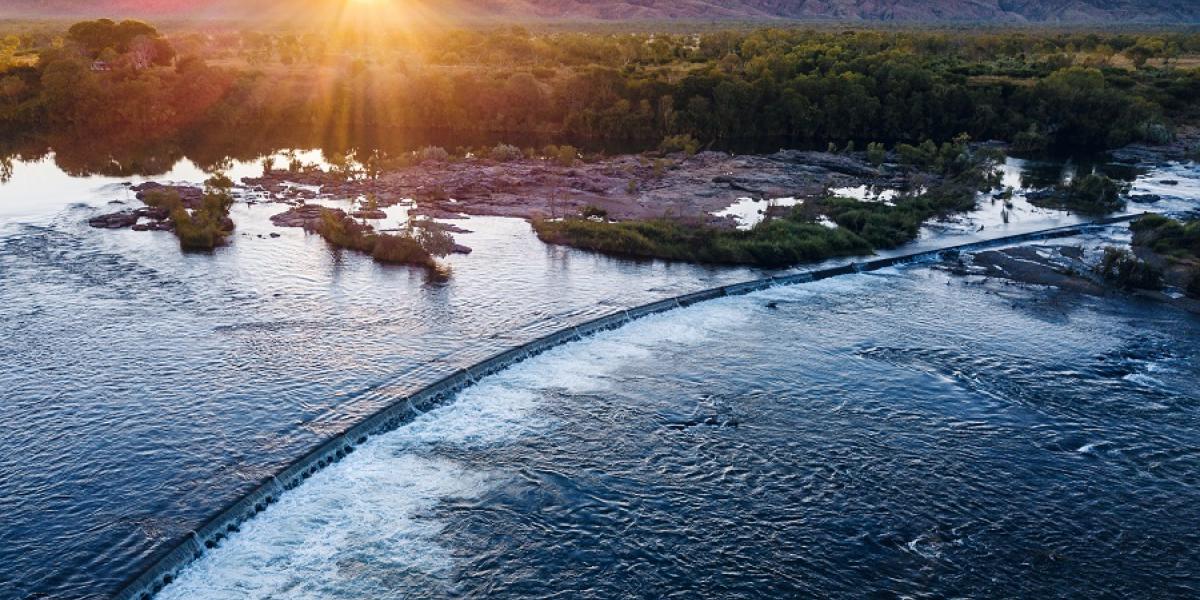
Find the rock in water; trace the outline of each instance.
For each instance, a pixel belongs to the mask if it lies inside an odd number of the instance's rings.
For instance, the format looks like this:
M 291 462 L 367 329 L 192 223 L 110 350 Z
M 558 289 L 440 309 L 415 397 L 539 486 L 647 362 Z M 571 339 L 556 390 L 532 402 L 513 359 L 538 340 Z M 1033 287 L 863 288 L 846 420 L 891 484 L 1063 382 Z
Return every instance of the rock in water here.
M 139 219 L 137 212 L 132 210 L 127 210 L 114 213 L 106 214 L 91 218 L 88 222 L 90 226 L 97 228 L 117 229 L 131 227 L 135 225 Z

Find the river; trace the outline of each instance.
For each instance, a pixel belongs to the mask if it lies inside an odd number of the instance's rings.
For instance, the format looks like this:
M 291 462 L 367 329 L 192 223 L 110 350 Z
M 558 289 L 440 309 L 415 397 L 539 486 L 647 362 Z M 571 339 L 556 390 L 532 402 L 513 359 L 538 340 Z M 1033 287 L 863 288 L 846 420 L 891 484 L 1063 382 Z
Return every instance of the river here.
M 910 269 L 721 301 L 658 317 L 545 355 L 468 389 L 457 401 L 379 440 L 289 494 L 187 572 L 165 597 L 372 597 L 466 595 L 854 594 L 875 587 L 946 595 L 1026 585 L 1032 594 L 1095 572 L 1097 593 L 1118 593 L 1158 570 L 1166 596 L 1195 590 L 1194 535 L 1197 453 L 1195 318 L 1161 306 L 1080 298 L 1053 315 L 1012 307 L 1008 299 L 926 269 Z M 103 598 L 223 506 L 312 446 L 381 408 L 362 392 L 381 387 L 414 388 L 455 368 L 567 324 L 663 297 L 758 277 L 757 270 L 620 260 L 542 244 L 520 220 L 477 216 L 457 224 L 473 232 L 456 236 L 475 253 L 447 258 L 452 275 L 444 279 L 330 249 L 318 238 L 268 224 L 278 205 L 238 203 L 234 243 L 211 254 L 182 254 L 170 233 L 92 230 L 86 218 L 133 197 L 125 184 L 146 179 L 199 182 L 205 171 L 184 158 L 146 175 L 83 175 L 50 157 L 16 161 L 0 192 L 0 498 L 0 589 L 5 597 Z M 913 247 L 927 247 L 1076 221 L 1076 217 L 1019 204 L 1007 225 L 987 201 L 970 220 L 932 226 Z M 1173 195 L 1166 208 L 1193 207 L 1200 176 L 1192 165 L 1139 175 L 1137 187 Z M 1008 172 L 1017 184 L 1061 167 L 1011 161 Z M 257 160 L 224 165 L 235 178 L 258 172 Z
M 161 598 L 718 597 L 1193 597 L 1200 592 L 1200 534 L 1193 525 L 1200 519 L 1200 365 L 1200 319 L 1158 306 L 1075 298 L 1046 298 L 1040 291 L 971 284 L 925 268 L 909 268 L 727 298 L 653 317 L 550 352 L 470 388 L 452 405 L 432 411 L 318 474 L 186 571 Z

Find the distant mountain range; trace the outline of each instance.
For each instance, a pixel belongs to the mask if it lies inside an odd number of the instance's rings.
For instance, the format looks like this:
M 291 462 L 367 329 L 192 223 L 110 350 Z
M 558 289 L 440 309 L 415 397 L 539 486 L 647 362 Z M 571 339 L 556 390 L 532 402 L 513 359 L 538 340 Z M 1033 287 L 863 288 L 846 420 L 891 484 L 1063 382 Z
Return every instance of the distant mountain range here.
M 448 0 L 394 0 L 400 2 L 422 2 L 426 10 L 476 18 L 528 18 L 554 20 L 772 20 L 781 19 L 854 21 L 1044 23 L 1200 23 L 1200 0 Z M 326 7 L 341 0 L 0 0 L 0 17 L 111 16 L 132 16 L 157 17 L 293 15 L 321 4 Z
M 1200 21 L 1200 0 L 479 0 L 476 4 L 484 11 L 504 15 L 526 15 L 555 19 L 581 18 L 619 20 L 638 19 L 783 19 L 861 21 L 910 21 L 1081 22 L 1157 21 L 1161 22 Z

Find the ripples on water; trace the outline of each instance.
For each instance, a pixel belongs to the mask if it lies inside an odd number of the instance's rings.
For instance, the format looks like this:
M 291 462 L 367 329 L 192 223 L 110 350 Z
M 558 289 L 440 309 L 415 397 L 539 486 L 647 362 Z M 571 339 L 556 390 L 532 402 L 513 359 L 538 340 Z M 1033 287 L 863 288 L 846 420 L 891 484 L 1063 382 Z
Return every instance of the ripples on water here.
M 403 394 L 455 368 L 570 323 L 577 323 L 614 309 L 756 276 L 752 271 L 623 261 L 541 245 L 523 220 L 479 217 L 459 222 L 474 233 L 456 236 L 477 252 L 446 259 L 453 273 L 448 281 L 431 280 L 422 270 L 378 265 L 367 257 L 330 250 L 319 238 L 268 223 L 280 206 L 237 204 L 232 216 L 239 225 L 232 244 L 211 254 L 182 254 L 170 233 L 92 230 L 85 221 L 113 200 L 126 200 L 125 186 L 106 179 L 72 179 L 38 164 L 18 164 L 12 187 L 1 187 L 0 274 L 0 417 L 6 435 L 0 436 L 0 514 L 6 515 L 0 534 L 0 597 L 45 592 L 67 597 L 105 597 L 166 545 L 175 542 L 221 507 L 321 441 L 382 407 L 357 397 L 362 391 L 383 385 Z M 201 175 L 185 167 L 164 179 L 198 179 Z
M 561 349 L 498 376 L 318 475 L 251 523 L 166 592 L 168 597 L 373 597 L 462 595 L 795 594 L 860 596 L 862 590 L 1006 596 L 1014 589 L 1051 593 L 1085 578 L 1097 593 L 1153 589 L 1172 596 L 1195 590 L 1194 536 L 1197 438 L 1194 389 L 1196 322 L 1162 308 L 1072 299 L 1050 319 L 1028 298 L 1019 310 L 1012 299 L 919 270 L 851 279 L 697 307 Z M 102 597 L 221 507 L 320 441 L 380 408 L 358 395 L 377 386 L 403 393 L 461 364 L 612 309 L 754 277 L 754 271 L 615 260 L 540 244 L 521 220 L 476 217 L 460 224 L 476 232 L 458 237 L 477 252 L 448 259 L 454 274 L 447 282 L 326 248 L 322 240 L 266 222 L 280 207 L 237 205 L 235 243 L 210 255 L 181 253 L 170 234 L 91 230 L 85 219 L 128 195 L 118 180 L 68 178 L 43 164 L 18 164 L 13 183 L 0 187 L 0 486 L 0 596 Z M 1063 217 L 1033 212 L 1013 228 L 1045 226 Z M 168 179 L 196 180 L 202 175 L 182 164 Z
M 925 269 L 909 269 L 725 299 L 658 316 L 553 351 L 496 376 L 312 478 L 187 571 L 163 598 L 547 597 L 709 596 L 892 597 L 1193 597 L 1199 592 L 1200 434 L 1197 430 L 1200 322 L 1160 306 L 1081 298 L 1066 320 L 1045 321 L 1034 307 L 1046 297 L 1031 290 L 1014 309 L 1012 297 Z

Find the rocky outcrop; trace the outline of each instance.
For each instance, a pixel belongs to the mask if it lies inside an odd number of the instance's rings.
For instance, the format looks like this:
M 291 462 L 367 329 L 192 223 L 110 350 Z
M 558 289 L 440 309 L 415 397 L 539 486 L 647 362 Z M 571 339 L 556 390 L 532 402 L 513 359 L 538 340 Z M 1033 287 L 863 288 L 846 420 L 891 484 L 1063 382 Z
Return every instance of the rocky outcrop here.
M 129 188 L 134 191 L 138 200 L 145 200 L 147 193 L 154 191 L 174 191 L 178 194 L 183 205 L 189 209 L 195 209 L 199 207 L 203 198 L 203 191 L 200 187 L 177 185 L 171 185 L 154 182 L 146 182 Z
M 1200 128 L 1190 127 L 1184 127 L 1179 130 L 1171 142 L 1164 144 L 1135 143 L 1110 152 L 1110 157 L 1116 162 L 1144 167 L 1161 166 L 1168 162 L 1190 160 L 1200 156 Z
M 142 207 L 135 209 L 129 209 L 101 215 L 91 218 L 88 222 L 90 226 L 97 228 L 113 229 L 130 228 L 140 231 L 153 230 L 172 230 L 169 220 L 169 215 L 167 209 L 156 207 Z M 138 223 L 143 218 L 148 219 L 151 223 Z
M 589 205 L 603 210 L 614 220 L 665 218 L 704 222 L 714 226 L 733 226 L 733 221 L 709 216 L 748 196 L 765 198 L 815 196 L 823 194 L 828 187 L 867 185 L 903 188 L 905 172 L 877 168 L 866 162 L 863 154 L 784 151 L 771 155 L 738 156 L 716 152 L 704 152 L 691 157 L 681 154 L 666 156 L 625 155 L 568 165 L 540 159 L 527 159 L 501 163 L 482 158 L 399 167 L 372 178 L 347 178 L 317 170 L 275 171 L 242 182 L 277 201 L 302 203 L 316 196 L 341 199 L 370 196 L 380 208 L 415 200 L 412 215 L 442 220 L 461 219 L 465 214 L 527 218 L 576 215 Z M 280 218 L 285 222 L 312 220 L 317 212 L 306 215 L 294 212 Z M 355 217 L 377 218 L 357 211 Z
M 340 218 L 344 217 L 346 213 L 340 209 L 331 209 L 317 205 L 302 204 L 291 208 L 282 213 L 271 216 L 270 219 L 274 225 L 281 227 L 299 227 L 311 232 L 317 230 L 321 223 L 323 211 L 332 210 Z
M 96 228 L 117 229 L 131 227 L 138 222 L 140 217 L 132 210 L 126 210 L 118 212 L 102 215 L 89 219 L 89 225 Z
M 852 155 L 821 152 L 786 150 L 773 155 L 776 159 L 800 165 L 809 169 L 823 169 L 837 173 L 855 177 L 870 178 L 877 178 L 882 176 L 882 172 L 877 168 Z

